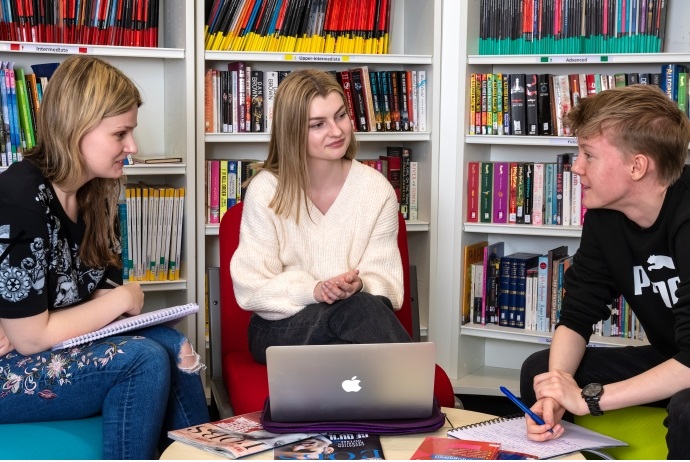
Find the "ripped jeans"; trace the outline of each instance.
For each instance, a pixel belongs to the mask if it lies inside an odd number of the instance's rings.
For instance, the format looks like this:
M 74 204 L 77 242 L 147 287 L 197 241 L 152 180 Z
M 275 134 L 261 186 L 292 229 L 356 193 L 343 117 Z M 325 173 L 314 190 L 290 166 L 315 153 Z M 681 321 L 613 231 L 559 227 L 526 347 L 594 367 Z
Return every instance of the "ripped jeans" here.
M 103 454 L 105 459 L 152 459 L 169 444 L 167 431 L 210 421 L 206 400 L 199 372 L 201 366 L 196 355 L 184 336 L 174 329 L 162 326 L 155 326 L 111 337 L 75 347 L 25 356 L 12 352 L 0 358 L 0 423 L 13 423 L 84 418 L 103 414 Z

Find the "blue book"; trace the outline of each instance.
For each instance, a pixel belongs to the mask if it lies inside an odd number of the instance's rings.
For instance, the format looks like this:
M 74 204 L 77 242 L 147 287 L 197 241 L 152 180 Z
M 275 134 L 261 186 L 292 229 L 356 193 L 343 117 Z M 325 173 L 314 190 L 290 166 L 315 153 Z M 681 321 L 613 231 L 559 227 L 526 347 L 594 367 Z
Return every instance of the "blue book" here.
M 120 227 L 121 240 L 122 270 L 123 281 L 129 280 L 129 270 L 128 249 L 127 226 L 127 207 L 125 201 L 118 202 L 118 211 Z
M 527 270 L 537 266 L 539 261 L 540 255 L 536 253 L 522 252 L 517 252 L 502 258 L 509 261 L 510 269 L 510 275 L 509 288 L 510 292 L 509 301 L 510 306 L 508 317 L 508 327 L 525 329 L 526 296 Z
M 228 176 L 227 180 L 228 184 L 227 203 L 227 208 L 228 210 L 237 203 L 238 182 L 238 162 L 235 160 L 228 160 L 227 163 Z
M 554 219 L 555 177 L 555 163 L 547 163 L 545 166 L 545 177 L 544 210 L 543 220 L 545 225 L 555 225 Z

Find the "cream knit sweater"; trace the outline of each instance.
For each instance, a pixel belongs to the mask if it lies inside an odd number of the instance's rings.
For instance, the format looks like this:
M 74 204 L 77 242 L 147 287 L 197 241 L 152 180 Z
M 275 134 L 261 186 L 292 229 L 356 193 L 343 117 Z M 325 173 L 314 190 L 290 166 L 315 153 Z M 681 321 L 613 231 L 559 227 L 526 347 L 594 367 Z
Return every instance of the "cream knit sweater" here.
M 335 201 L 325 215 L 309 202 L 311 219 L 302 201 L 299 226 L 294 220 L 277 216 L 268 206 L 275 193 L 277 178 L 269 172 L 260 172 L 250 183 L 245 198 L 240 234 L 240 243 L 231 261 L 230 267 L 236 299 L 243 309 L 256 312 L 266 320 L 278 320 L 292 316 L 309 304 L 317 303 L 312 293 L 318 282 L 337 276 L 347 271 L 358 269 L 366 292 L 385 296 L 390 299 L 395 309 L 399 309 L 403 295 L 403 271 L 397 242 L 398 222 L 398 205 L 395 192 L 381 173 L 356 161 L 352 161 L 352 166 L 343 187 Z

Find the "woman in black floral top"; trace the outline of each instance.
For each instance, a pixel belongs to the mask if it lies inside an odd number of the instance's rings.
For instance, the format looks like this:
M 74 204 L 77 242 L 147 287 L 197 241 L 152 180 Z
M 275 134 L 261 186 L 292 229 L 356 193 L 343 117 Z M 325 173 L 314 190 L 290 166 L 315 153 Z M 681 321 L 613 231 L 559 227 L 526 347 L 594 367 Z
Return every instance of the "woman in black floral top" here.
M 210 420 L 199 374 L 199 358 L 183 335 L 173 329 L 158 326 L 68 349 L 50 351 L 53 344 L 98 329 L 122 315 L 139 314 L 145 297 L 138 283 L 122 284 L 119 237 L 117 226 L 117 202 L 123 183 L 123 162 L 127 155 L 137 153 L 133 132 L 142 100 L 134 83 L 112 65 L 93 57 L 75 56 L 60 64 L 46 89 L 37 122 L 38 145 L 24 154 L 24 158 L 0 175 L 0 423 L 74 419 L 103 414 L 103 457 L 111 459 L 151 459 L 167 442 L 166 431 Z

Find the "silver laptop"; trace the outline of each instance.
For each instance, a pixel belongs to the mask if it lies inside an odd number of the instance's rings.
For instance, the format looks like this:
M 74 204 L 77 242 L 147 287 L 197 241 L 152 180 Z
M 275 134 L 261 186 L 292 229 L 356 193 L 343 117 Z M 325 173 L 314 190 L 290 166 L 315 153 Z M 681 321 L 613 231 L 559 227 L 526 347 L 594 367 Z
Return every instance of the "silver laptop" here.
M 420 418 L 430 416 L 433 408 L 433 393 L 435 366 L 435 348 L 434 343 L 351 344 L 290 346 L 274 346 L 266 349 L 267 361 L 271 419 L 282 422 Z

